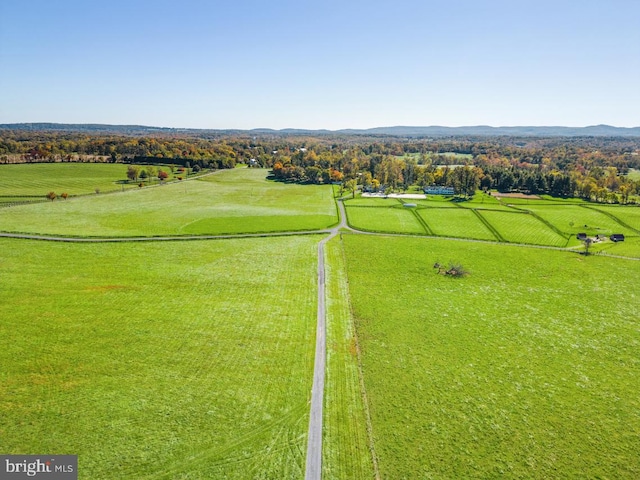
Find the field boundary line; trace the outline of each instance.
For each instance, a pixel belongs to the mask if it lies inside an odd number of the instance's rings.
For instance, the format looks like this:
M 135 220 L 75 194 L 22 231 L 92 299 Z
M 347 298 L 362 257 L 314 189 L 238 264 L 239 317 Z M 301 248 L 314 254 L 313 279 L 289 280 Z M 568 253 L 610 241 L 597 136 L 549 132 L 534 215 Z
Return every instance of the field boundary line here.
M 518 207 L 511 207 L 515 209 L 531 215 L 538 220 L 549 227 L 551 229 L 563 238 L 567 239 L 566 240 L 565 247 L 568 246 L 571 235 L 561 231 L 561 230 L 535 212 L 524 208 Z
M 595 211 L 599 212 L 607 216 L 623 227 L 631 230 L 635 232 L 640 234 L 640 230 L 634 228 L 627 224 L 623 221 L 611 213 L 600 209 L 594 206 L 588 205 L 580 205 L 581 207 Z
M 186 241 L 209 240 L 219 240 L 239 238 L 253 238 L 304 235 L 328 234 L 332 231 L 327 229 L 320 230 L 300 231 L 269 232 L 211 235 L 170 236 L 144 237 L 69 237 L 49 235 L 4 232 L 0 232 L 0 238 L 8 238 L 24 240 L 31 240 L 74 243 L 112 243 L 168 241 Z
M 413 214 L 416 218 L 417 218 L 418 222 L 422 225 L 428 235 L 435 235 L 434 231 L 431 229 L 426 221 L 418 212 L 418 209 L 413 209 L 411 210 Z
M 471 209 L 471 210 L 478 218 L 489 230 L 494 236 L 498 242 L 507 243 L 503 236 L 489 223 L 489 222 L 477 209 Z

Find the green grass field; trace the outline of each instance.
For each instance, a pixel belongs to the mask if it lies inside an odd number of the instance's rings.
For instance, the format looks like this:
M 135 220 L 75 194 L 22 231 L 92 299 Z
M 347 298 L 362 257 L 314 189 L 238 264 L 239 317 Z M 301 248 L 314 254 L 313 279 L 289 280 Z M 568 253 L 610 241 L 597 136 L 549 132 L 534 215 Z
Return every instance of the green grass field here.
M 485 218 L 506 241 L 517 243 L 544 245 L 562 247 L 567 245 L 568 239 L 563 237 L 532 215 L 524 213 L 511 213 L 496 211 L 483 210 L 479 212 L 483 218 Z
M 372 417 L 375 446 L 382 478 L 638 478 L 640 474 L 640 405 L 637 382 L 640 371 L 638 316 L 640 297 L 635 293 L 640 262 L 492 244 L 474 244 L 432 239 L 389 238 L 344 235 L 351 298 L 363 356 L 364 377 Z M 435 261 L 461 261 L 472 273 L 461 280 L 438 275 L 431 267 Z
M 620 221 L 639 232 L 640 230 L 640 206 L 612 206 L 598 205 L 592 207 L 593 209 L 604 212 L 615 217 Z
M 345 200 L 345 206 L 367 206 L 388 207 L 401 205 L 402 202 L 398 198 L 365 197 L 357 196 L 357 197 Z
M 430 195 L 425 199 L 407 200 L 411 202 L 416 203 L 422 207 L 447 208 L 456 208 L 459 206 L 454 202 L 452 201 L 450 197 L 438 196 Z
M 355 228 L 370 231 L 397 233 L 418 234 L 425 234 L 426 232 L 424 228 L 410 209 L 404 207 L 394 208 L 377 208 L 350 206 L 346 207 L 348 220 L 350 225 Z
M 289 185 L 266 180 L 267 171 L 255 169 L 226 170 L 198 179 L 122 193 L 56 201 L 43 204 L 11 207 L 0 212 L 0 231 L 62 235 L 95 236 L 136 236 L 187 235 L 264 232 L 296 230 L 312 230 L 325 228 L 337 222 L 337 214 L 331 188 L 326 186 Z
M 593 245 L 593 253 L 602 253 L 612 255 L 616 255 L 625 257 L 640 258 L 640 237 L 626 237 L 625 242 L 619 242 L 605 241 L 601 243 L 597 243 Z
M 536 206 L 530 205 L 524 208 L 537 214 L 555 226 L 564 233 L 574 235 L 580 232 L 584 232 L 593 236 L 600 234 L 609 236 L 613 233 L 622 233 L 628 235 L 638 234 L 626 228 L 610 217 L 593 208 L 589 208 L 578 206 Z
M 0 202 L 9 197 L 37 197 L 44 198 L 51 190 L 59 194 L 65 192 L 72 195 L 92 194 L 97 189 L 103 192 L 118 191 L 124 188 L 137 188 L 137 184 L 126 184 L 127 178 L 126 174 L 127 164 L 77 163 L 39 163 L 37 164 L 18 164 L 0 165 Z M 170 173 L 169 167 L 163 169 Z
M 636 381 L 640 373 L 637 282 L 640 262 L 608 257 L 596 253 L 640 258 L 640 208 L 548 200 L 512 202 L 480 194 L 465 202 L 436 197 L 416 201 L 418 208 L 404 208 L 396 198 L 345 200 L 350 225 L 364 230 L 409 234 L 413 237 L 345 234 L 326 244 L 327 354 L 323 440 L 323 474 L 326 479 L 365 479 L 375 477 L 373 457 L 383 478 L 640 478 L 640 403 Z M 301 478 L 304 472 L 316 320 L 316 247 L 323 234 L 280 237 L 140 243 L 71 244 L 0 238 L 0 451 L 6 453 L 67 453 L 80 455 L 81 478 Z M 294 185 L 267 181 L 267 170 L 242 168 L 164 186 L 0 209 L 0 231 L 87 236 L 195 235 L 316 230 L 336 225 L 335 186 Z M 561 247 L 579 245 L 574 234 L 587 224 L 592 235 L 610 228 L 629 235 L 624 242 L 594 244 L 591 255 L 513 245 L 414 237 L 433 235 Z M 73 176 L 58 178 L 66 165 L 53 165 L 51 183 L 34 184 L 36 169 L 18 179 L 3 198 L 18 198 L 44 186 L 45 193 Z M 432 265 L 460 261 L 472 274 L 459 280 L 436 274 Z M 87 169 L 76 185 L 93 191 Z M 530 209 L 550 224 L 514 208 Z
M 5 279 L 0 286 L 0 450 L 4 453 L 78 453 L 82 478 L 301 478 L 304 470 L 309 399 L 314 358 L 316 309 L 315 256 L 318 236 L 183 242 L 80 245 L 1 239 L 0 276 Z
M 434 235 L 497 241 L 496 237 L 485 225 L 472 210 L 459 208 L 455 209 L 444 208 L 444 209 L 431 208 L 418 210 L 418 214 L 425 220 Z
M 366 428 L 366 419 L 360 384 L 354 326 L 350 311 L 348 283 L 344 262 L 342 245 L 336 237 L 326 246 L 327 271 L 327 361 L 324 408 L 323 461 L 323 478 L 353 480 L 373 478 L 373 470 Z

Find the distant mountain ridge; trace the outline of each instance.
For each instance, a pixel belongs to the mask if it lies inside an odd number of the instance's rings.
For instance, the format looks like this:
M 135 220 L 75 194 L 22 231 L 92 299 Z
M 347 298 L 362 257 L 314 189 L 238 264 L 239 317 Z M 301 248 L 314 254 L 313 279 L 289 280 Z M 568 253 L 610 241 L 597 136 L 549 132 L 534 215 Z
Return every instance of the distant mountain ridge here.
M 423 137 L 432 136 L 436 137 L 451 136 L 529 136 L 538 137 L 561 136 L 572 137 L 579 136 L 618 137 L 640 137 L 640 127 L 618 127 L 607 125 L 598 125 L 583 127 L 549 126 L 507 126 L 495 127 L 486 125 L 457 127 L 437 126 L 402 126 L 380 127 L 365 129 L 316 130 L 287 128 L 278 130 L 266 128 L 260 128 L 247 130 L 239 129 L 202 129 L 158 127 L 135 125 L 81 124 L 41 123 L 16 123 L 14 124 L 0 124 L 0 130 L 64 131 L 72 132 L 125 134 L 140 135 L 157 133 L 178 134 L 238 134 L 242 133 L 259 135 L 263 134 L 280 135 L 382 135 L 402 137 Z

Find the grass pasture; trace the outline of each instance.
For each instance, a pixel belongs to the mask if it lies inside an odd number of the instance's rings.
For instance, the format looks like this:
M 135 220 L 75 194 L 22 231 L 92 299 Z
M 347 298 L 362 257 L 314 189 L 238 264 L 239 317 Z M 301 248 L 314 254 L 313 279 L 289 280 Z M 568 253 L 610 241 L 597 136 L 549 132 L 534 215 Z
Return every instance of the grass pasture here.
M 382 478 L 632 478 L 640 477 L 640 403 L 637 384 L 640 369 L 638 316 L 640 296 L 635 293 L 640 262 L 592 256 L 586 258 L 570 253 L 493 244 L 451 242 L 435 239 L 344 235 L 352 306 L 361 347 L 364 377 L 371 412 L 375 449 Z M 451 260 L 463 263 L 472 273 L 461 280 L 436 274 L 430 266 L 436 261 L 445 262 Z
M 597 243 L 592 246 L 592 251 L 595 253 L 602 253 L 612 255 L 616 255 L 625 257 L 640 258 L 640 237 L 626 237 L 625 242 L 614 242 L 607 240 L 601 243 Z
M 431 235 L 560 247 L 579 245 L 575 232 L 606 233 L 608 228 L 627 235 L 627 241 L 594 243 L 591 252 L 640 258 L 640 208 L 544 200 L 511 201 L 478 194 L 466 202 L 437 197 L 414 201 L 418 208 L 403 208 L 399 199 L 359 198 L 344 201 L 350 225 L 357 229 L 413 236 L 341 234 L 326 245 L 327 351 L 323 439 L 323 479 L 372 479 L 371 439 L 382 478 L 640 478 L 640 404 L 637 385 L 640 370 L 637 278 L 640 261 L 486 242 L 465 242 L 415 236 Z M 4 453 L 79 453 L 82 478 L 303 478 L 315 344 L 317 244 L 325 234 L 217 240 L 76 244 L 0 238 L 0 449 Z M 0 231 L 83 236 L 140 236 L 220 234 L 317 230 L 336 225 L 335 186 L 296 185 L 268 181 L 266 170 L 238 168 L 183 182 L 109 195 L 94 195 L 0 209 Z M 31 189 L 58 190 L 56 173 L 49 184 L 27 184 L 32 171 L 3 198 L 23 198 Z M 436 274 L 432 264 L 461 262 L 472 274 L 459 280 Z
M 429 226 L 434 235 L 476 239 L 497 241 L 495 236 L 471 209 L 463 209 L 459 208 L 455 209 L 446 208 L 442 209 L 432 208 L 420 209 L 417 212 Z
M 315 345 L 316 293 L 316 236 L 143 244 L 67 244 L 1 239 L 0 276 L 12 279 L 0 285 L 0 447 L 3 453 L 78 453 L 83 478 L 301 478 L 304 471 L 309 402 Z
M 0 202 L 10 197 L 22 197 L 28 200 L 34 197 L 44 199 L 49 192 L 53 191 L 59 194 L 65 192 L 71 195 L 93 194 L 97 188 L 102 192 L 117 191 L 126 188 L 138 188 L 137 185 L 120 183 L 126 181 L 127 164 L 79 163 L 38 163 L 36 164 L 9 164 L 0 166 Z M 169 172 L 168 167 L 164 170 Z
M 532 206 L 530 205 L 525 208 L 535 213 L 555 226 L 561 231 L 573 236 L 580 232 L 584 232 L 593 237 L 598 234 L 609 235 L 613 233 L 638 234 L 622 226 L 609 216 L 594 208 L 567 205 L 559 206 Z
M 345 206 L 366 206 L 387 207 L 396 206 L 402 203 L 399 198 L 367 197 L 357 196 L 356 198 L 350 198 L 345 201 Z
M 330 186 L 287 185 L 266 180 L 267 171 L 255 169 L 226 170 L 198 179 L 116 194 L 51 202 L 45 204 L 16 206 L 0 211 L 0 231 L 62 235 L 95 236 L 143 236 L 242 233 L 323 229 L 337 222 L 337 213 Z
M 405 207 L 378 208 L 351 206 L 346 205 L 346 210 L 349 223 L 354 228 L 368 231 L 393 233 L 422 234 L 426 233 L 425 229 L 410 209 Z
M 516 213 L 486 210 L 478 211 L 484 219 L 495 228 L 495 229 L 506 241 L 516 243 L 543 245 L 563 247 L 567 245 L 568 239 L 563 237 L 532 215 L 524 213 Z
M 433 195 L 428 195 L 426 199 L 411 200 L 411 202 L 416 203 L 422 207 L 445 208 L 458 208 L 458 205 L 452 201 L 453 200 L 449 197 Z
M 337 237 L 326 245 L 327 297 L 327 362 L 325 390 L 323 437 L 323 478 L 351 480 L 369 479 L 373 478 L 372 464 L 367 435 L 365 410 L 361 393 L 354 328 L 349 302 L 348 280 L 345 269 L 342 246 Z
M 624 206 L 594 205 L 592 209 L 603 212 L 609 215 L 612 215 L 625 224 L 636 230 L 636 236 L 640 230 L 640 206 Z

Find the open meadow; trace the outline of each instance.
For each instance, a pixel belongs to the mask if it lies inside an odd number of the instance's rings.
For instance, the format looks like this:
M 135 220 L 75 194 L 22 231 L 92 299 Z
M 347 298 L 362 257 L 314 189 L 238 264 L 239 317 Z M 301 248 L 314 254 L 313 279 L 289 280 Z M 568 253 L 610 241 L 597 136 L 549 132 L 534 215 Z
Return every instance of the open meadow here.
M 424 209 L 419 209 L 418 213 L 428 226 L 433 234 L 442 236 L 490 240 L 497 241 L 496 237 L 486 225 L 481 220 L 473 210 L 458 208 L 454 209 L 448 208 L 426 208 Z
M 83 195 L 95 193 L 97 189 L 103 193 L 132 188 L 138 188 L 137 183 L 127 183 L 127 165 L 123 164 L 91 163 L 36 163 L 32 164 L 12 164 L 0 166 L 0 203 L 41 200 L 45 200 L 48 193 L 52 191 L 59 195 L 66 192 L 70 195 Z M 170 174 L 169 168 L 165 166 L 164 171 Z
M 2 239 L 0 302 L 0 451 L 7 453 L 68 452 L 78 454 L 83 478 L 301 478 L 304 470 L 309 396 L 313 368 L 316 311 L 315 254 L 318 236 L 288 237 L 210 241 L 81 245 Z
M 354 228 L 369 231 L 382 231 L 392 233 L 419 234 L 426 234 L 426 230 L 412 211 L 406 208 L 399 206 L 378 208 L 350 206 L 346 210 L 349 224 Z
M 615 221 L 625 227 L 634 229 L 636 233 L 640 232 L 640 206 L 603 205 L 592 206 L 596 210 L 604 213 L 613 217 Z M 619 225 L 614 226 L 619 230 Z
M 536 214 L 556 227 L 561 231 L 566 234 L 574 236 L 579 232 L 583 232 L 590 236 L 602 235 L 609 236 L 614 233 L 622 233 L 628 236 L 638 235 L 638 232 L 620 224 L 620 220 L 615 219 L 612 213 L 608 214 L 602 212 L 611 211 L 611 209 L 601 211 L 599 208 L 590 208 L 582 206 L 534 206 L 530 205 L 525 208 Z M 640 208 L 629 207 L 625 210 L 620 209 L 616 211 L 622 214 L 621 217 L 625 218 L 634 214 L 640 215 Z
M 534 216 L 525 212 L 505 212 L 490 210 L 483 210 L 478 212 L 485 222 L 493 228 L 498 234 L 500 238 L 508 242 L 527 244 L 543 245 L 559 247 L 564 247 L 568 245 L 569 236 L 564 237 Z
M 304 475 L 317 317 L 317 245 L 338 222 L 333 185 L 291 185 L 267 180 L 267 170 L 239 168 L 177 183 L 107 195 L 92 195 L 0 209 L 0 231 L 86 237 L 177 236 L 168 242 L 66 243 L 0 238 L 0 451 L 11 453 L 65 452 L 79 454 L 83 478 L 300 478 Z M 565 477 L 639 478 L 640 403 L 636 381 L 640 373 L 637 282 L 640 261 L 582 254 L 562 248 L 582 248 L 574 233 L 626 233 L 626 241 L 594 243 L 591 252 L 640 258 L 640 208 L 548 199 L 529 200 L 477 195 L 467 201 L 434 196 L 403 207 L 404 199 L 358 198 L 344 201 L 350 227 L 381 234 L 344 233 L 326 244 L 327 361 L 323 419 L 323 479 L 406 478 L 536 478 Z M 181 236 L 281 232 L 323 231 L 319 234 L 182 241 Z M 433 263 L 461 263 L 471 273 L 459 279 L 437 274 Z M 7 197 L 25 195 L 33 187 L 17 185 L 4 191 Z M 36 187 L 47 191 L 74 178 L 74 174 Z
M 192 235 L 269 232 L 278 231 L 323 229 L 337 223 L 337 213 L 331 186 L 290 185 L 266 180 L 267 170 L 255 169 L 234 169 L 221 171 L 201 178 L 116 194 L 61 200 L 35 205 L 20 205 L 0 211 L 0 231 L 57 235 L 92 236 L 104 237 L 115 236 L 131 236 Z
M 367 422 L 361 387 L 357 358 L 357 346 L 355 340 L 355 327 L 350 309 L 348 285 L 343 248 L 338 237 L 327 244 L 326 252 L 327 266 L 327 361 L 325 395 L 323 439 L 323 478 L 350 480 L 369 479 L 373 478 L 373 468 L 366 426 Z
M 371 416 L 375 450 L 382 478 L 638 478 L 640 474 L 640 404 L 637 379 L 640 375 L 639 327 L 640 296 L 637 291 L 640 262 L 521 247 L 428 239 L 348 235 L 344 237 L 350 293 L 362 355 L 364 378 Z M 471 273 L 465 278 L 454 278 L 438 274 L 432 267 L 433 263 L 461 262 Z

